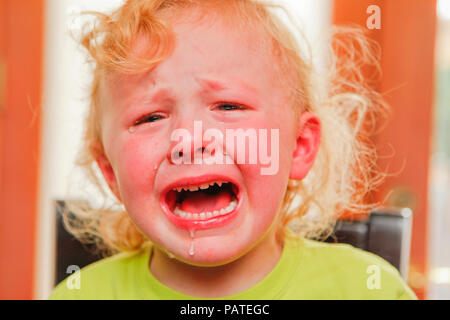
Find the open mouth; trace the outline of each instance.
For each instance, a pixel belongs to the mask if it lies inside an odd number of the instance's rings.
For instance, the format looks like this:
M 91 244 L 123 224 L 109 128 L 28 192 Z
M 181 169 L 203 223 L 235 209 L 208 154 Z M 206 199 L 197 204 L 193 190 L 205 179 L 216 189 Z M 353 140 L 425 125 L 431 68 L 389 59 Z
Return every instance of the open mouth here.
M 169 209 L 178 219 L 196 221 L 206 221 L 215 219 L 229 215 L 236 210 L 238 203 L 238 187 L 231 182 L 221 181 L 214 181 L 200 185 L 182 186 L 174 188 L 166 193 L 165 201 Z

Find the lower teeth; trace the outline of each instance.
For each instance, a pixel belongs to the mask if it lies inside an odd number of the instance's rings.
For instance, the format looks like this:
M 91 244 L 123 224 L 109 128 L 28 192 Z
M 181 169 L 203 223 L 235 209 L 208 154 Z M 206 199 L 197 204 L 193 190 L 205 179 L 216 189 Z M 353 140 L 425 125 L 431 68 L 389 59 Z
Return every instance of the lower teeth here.
M 229 203 L 228 207 L 224 208 L 219 211 L 210 212 L 198 213 L 192 213 L 186 212 L 182 210 L 178 207 L 175 208 L 174 212 L 177 216 L 187 220 L 204 220 L 219 216 L 225 215 L 230 213 L 235 209 L 237 205 L 237 202 L 238 201 L 234 200 Z

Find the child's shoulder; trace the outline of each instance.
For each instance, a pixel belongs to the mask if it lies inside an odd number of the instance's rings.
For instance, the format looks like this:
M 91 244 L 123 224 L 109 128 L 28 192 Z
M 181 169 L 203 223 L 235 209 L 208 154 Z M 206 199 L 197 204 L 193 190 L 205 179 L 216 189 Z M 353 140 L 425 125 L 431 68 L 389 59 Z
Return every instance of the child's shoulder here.
M 311 258 L 320 259 L 324 259 L 331 265 L 340 269 L 348 270 L 356 267 L 377 266 L 393 276 L 399 276 L 398 270 L 388 262 L 379 256 L 367 251 L 355 247 L 349 244 L 341 243 L 327 243 L 308 239 L 304 239 L 303 242 L 306 254 Z
M 307 239 L 300 239 L 292 242 L 298 244 L 301 255 L 300 263 L 298 267 L 298 273 L 300 281 L 305 281 L 305 278 L 314 279 L 316 285 L 322 285 L 327 288 L 328 293 L 333 292 L 328 298 L 349 299 L 416 299 L 416 297 L 410 288 L 406 284 L 397 269 L 384 259 L 372 253 L 354 247 L 348 244 L 336 243 L 328 243 Z
M 50 297 L 51 300 L 70 300 L 79 299 L 84 300 L 117 299 L 116 293 L 121 292 L 127 289 L 120 287 L 134 281 L 129 278 L 138 273 L 138 269 L 141 265 L 142 259 L 145 259 L 147 251 L 145 248 L 141 250 L 133 252 L 120 253 L 110 257 L 102 259 L 83 268 L 78 273 L 74 273 L 56 286 Z

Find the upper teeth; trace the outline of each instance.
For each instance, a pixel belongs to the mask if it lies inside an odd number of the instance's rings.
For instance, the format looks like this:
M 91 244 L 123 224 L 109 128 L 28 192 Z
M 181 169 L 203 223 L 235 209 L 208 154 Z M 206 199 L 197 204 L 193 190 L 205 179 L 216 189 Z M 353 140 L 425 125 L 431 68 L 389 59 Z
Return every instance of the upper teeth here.
M 195 192 L 195 191 L 208 189 L 210 186 L 214 186 L 216 184 L 220 187 L 226 182 L 219 181 L 217 182 L 213 182 L 204 184 L 197 186 L 178 187 L 173 190 L 176 190 L 177 192 L 188 191 Z

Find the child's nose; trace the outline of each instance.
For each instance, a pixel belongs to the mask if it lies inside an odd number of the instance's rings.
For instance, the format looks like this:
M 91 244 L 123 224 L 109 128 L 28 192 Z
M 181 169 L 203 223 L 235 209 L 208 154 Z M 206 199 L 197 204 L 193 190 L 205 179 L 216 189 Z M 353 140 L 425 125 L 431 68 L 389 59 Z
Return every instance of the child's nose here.
M 210 151 L 211 147 L 209 147 L 207 142 L 203 141 L 203 131 L 196 132 L 196 130 L 191 131 L 189 130 L 185 130 L 183 135 L 178 136 L 177 140 L 172 142 L 167 154 L 167 158 L 169 163 L 178 165 L 183 164 L 200 164 L 199 159 L 203 159 L 204 155 L 213 156 L 216 150 L 211 150 Z
M 197 149 L 192 149 L 186 150 L 186 148 L 174 147 L 176 148 L 172 148 L 168 155 L 168 159 L 171 164 L 194 164 L 196 158 L 201 159 L 206 151 L 206 147 L 201 147 Z

